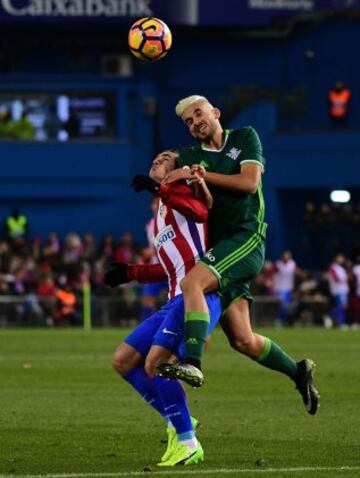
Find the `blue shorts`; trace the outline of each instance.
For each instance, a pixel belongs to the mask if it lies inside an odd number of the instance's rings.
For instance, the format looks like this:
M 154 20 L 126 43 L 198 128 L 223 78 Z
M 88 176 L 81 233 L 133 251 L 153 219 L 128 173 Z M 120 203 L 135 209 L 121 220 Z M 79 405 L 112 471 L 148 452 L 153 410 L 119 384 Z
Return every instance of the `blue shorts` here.
M 168 288 L 168 283 L 166 282 L 161 282 L 159 283 L 145 284 L 142 289 L 142 296 L 150 296 L 157 297 L 159 296 L 161 291 L 163 290 L 167 290 Z
M 146 357 L 152 345 L 157 345 L 165 348 L 180 358 L 184 358 L 185 349 L 184 338 L 184 304 L 182 295 L 178 295 L 173 299 L 169 300 L 163 307 L 146 319 L 133 330 L 127 337 L 124 342 L 132 347 L 136 350 L 144 357 Z M 210 314 L 209 336 L 214 329 L 221 316 L 221 304 L 219 296 L 214 293 L 205 295 Z

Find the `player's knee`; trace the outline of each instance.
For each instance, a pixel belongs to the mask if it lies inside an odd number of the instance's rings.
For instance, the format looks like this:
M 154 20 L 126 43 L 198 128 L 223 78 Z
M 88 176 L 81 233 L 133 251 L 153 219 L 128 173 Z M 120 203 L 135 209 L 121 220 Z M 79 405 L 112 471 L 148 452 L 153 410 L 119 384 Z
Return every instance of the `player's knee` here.
M 180 288 L 183 294 L 184 293 L 189 289 L 189 282 L 190 282 L 185 276 L 180 282 Z
M 203 290 L 200 284 L 192 279 L 193 278 L 184 277 L 180 282 L 180 288 L 183 294 L 192 293 L 199 292 L 197 293 L 202 293 Z
M 156 374 L 157 361 L 150 357 L 147 357 L 145 361 L 145 363 L 144 368 L 147 375 L 151 378 L 153 378 Z
M 230 344 L 232 348 L 241 353 L 250 357 L 256 357 L 257 355 L 256 347 L 254 336 L 240 336 L 238 337 L 233 337 L 229 339 Z
M 115 370 L 115 371 L 121 375 L 123 375 L 130 371 L 133 367 L 133 366 L 132 362 L 128 359 L 127 359 L 125 355 L 119 351 L 116 351 L 113 356 L 113 358 L 112 363 Z

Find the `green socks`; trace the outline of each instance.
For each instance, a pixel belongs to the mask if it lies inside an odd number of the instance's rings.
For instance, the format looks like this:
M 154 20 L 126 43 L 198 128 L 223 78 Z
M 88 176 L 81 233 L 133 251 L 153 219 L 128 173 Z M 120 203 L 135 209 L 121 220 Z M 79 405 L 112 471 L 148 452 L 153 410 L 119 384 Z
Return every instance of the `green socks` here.
M 276 343 L 269 339 L 270 338 L 265 337 L 265 345 L 263 350 L 258 358 L 256 359 L 258 363 L 270 369 L 278 371 L 285 374 L 293 380 L 294 380 L 297 372 L 297 363 L 279 347 Z
M 208 334 L 209 322 L 210 322 L 209 313 L 203 312 L 187 312 L 185 315 L 185 338 L 186 336 L 185 349 L 186 361 L 200 368 L 201 368 L 201 360 L 203 355 L 205 343 Z

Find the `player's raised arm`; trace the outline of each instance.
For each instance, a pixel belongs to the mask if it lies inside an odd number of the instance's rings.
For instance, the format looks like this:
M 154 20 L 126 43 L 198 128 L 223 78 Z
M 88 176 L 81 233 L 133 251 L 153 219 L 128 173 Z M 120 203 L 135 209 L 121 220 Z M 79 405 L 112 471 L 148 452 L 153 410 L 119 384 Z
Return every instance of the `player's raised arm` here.
M 104 283 L 110 287 L 115 287 L 119 285 L 128 283 L 132 281 L 136 281 L 141 284 L 166 281 L 168 277 L 161 264 L 128 264 L 121 262 L 115 262 L 111 264 L 110 269 L 106 271 L 104 278 Z
M 184 215 L 188 219 L 194 222 L 203 223 L 207 220 L 208 214 L 208 209 L 212 204 L 212 200 L 211 195 L 205 184 L 199 184 L 198 188 L 202 195 L 199 198 L 195 197 L 194 191 L 184 182 L 179 180 L 187 179 L 191 179 L 197 182 L 204 182 L 199 174 L 195 175 L 191 173 L 190 168 L 180 169 L 175 169 L 177 158 L 177 154 L 171 151 L 164 151 L 156 156 L 149 172 L 149 176 L 141 175 L 135 176 L 132 183 L 133 187 L 137 192 L 147 190 L 161 198 L 164 204 Z M 173 172 L 176 176 L 170 182 L 166 182 L 166 178 Z
M 205 223 L 208 217 L 208 204 L 204 198 L 196 198 L 193 190 L 187 185 L 180 182 L 168 184 L 162 184 L 157 194 L 162 200 L 164 204 L 181 213 L 189 220 L 199 223 Z M 210 194 L 208 201 L 212 199 Z
M 264 168 L 265 161 L 263 155 L 261 143 L 258 135 L 254 129 L 250 127 L 247 129 L 246 136 L 242 144 L 232 148 L 228 154 L 228 158 L 233 154 L 232 160 L 239 166 L 238 173 L 232 174 L 223 174 L 204 170 L 203 176 L 207 184 L 241 193 L 256 194 Z M 191 169 L 192 173 L 198 171 L 199 165 L 193 165 Z
M 205 180 L 206 170 L 200 165 L 194 165 L 198 167 L 193 167 L 192 170 L 194 193 L 195 197 L 203 202 L 210 210 L 213 206 L 213 197 L 206 184 Z
M 210 172 L 206 172 L 205 176 L 205 180 L 208 184 L 241 193 L 256 194 L 261 179 L 262 171 L 262 167 L 253 163 L 248 163 L 243 165 L 242 164 L 239 174 L 227 175 Z

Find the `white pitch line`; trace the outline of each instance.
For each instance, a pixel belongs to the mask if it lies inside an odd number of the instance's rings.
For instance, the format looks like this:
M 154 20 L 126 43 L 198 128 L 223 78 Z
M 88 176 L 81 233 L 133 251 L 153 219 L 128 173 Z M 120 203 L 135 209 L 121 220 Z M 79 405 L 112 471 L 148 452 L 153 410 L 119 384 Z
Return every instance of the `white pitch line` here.
M 166 476 L 173 475 L 197 475 L 220 474 L 227 474 L 264 473 L 292 473 L 318 471 L 360 471 L 360 466 L 344 466 L 340 467 L 304 467 L 282 468 L 269 468 L 231 469 L 215 469 L 201 470 L 203 469 L 189 470 L 149 471 L 124 472 L 82 473 L 68 473 L 46 474 L 41 474 L 33 475 L 25 474 L 20 475 L 16 474 L 0 474 L 0 478 L 116 478 L 141 476 L 166 475 Z

